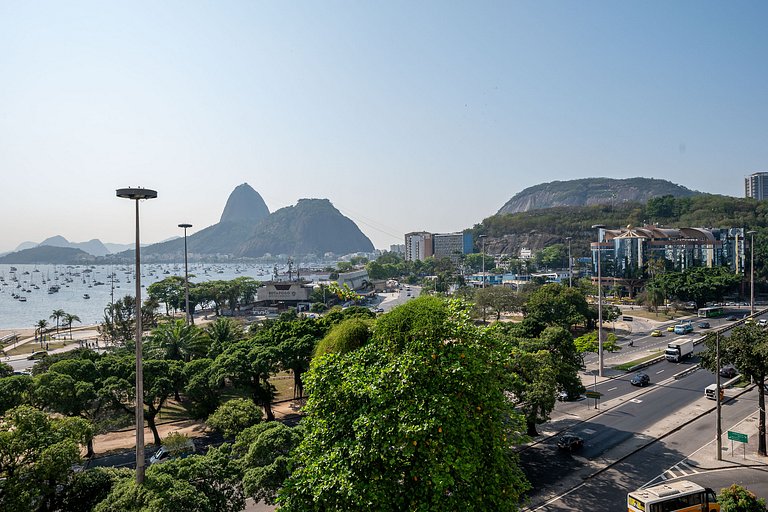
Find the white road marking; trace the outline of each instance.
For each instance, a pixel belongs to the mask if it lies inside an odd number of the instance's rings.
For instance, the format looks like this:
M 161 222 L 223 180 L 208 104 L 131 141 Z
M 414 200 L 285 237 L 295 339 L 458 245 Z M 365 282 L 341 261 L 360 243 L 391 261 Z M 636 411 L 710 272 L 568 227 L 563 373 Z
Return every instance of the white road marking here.
M 657 374 L 657 375 L 662 373 L 666 370 L 661 369 L 663 370 L 661 370 L 655 373 Z
M 642 403 L 642 400 L 634 398 L 629 400 L 629 401 L 633 403 Z
M 608 389 L 607 392 L 608 392 L 618 389 L 617 387 L 615 387 Z

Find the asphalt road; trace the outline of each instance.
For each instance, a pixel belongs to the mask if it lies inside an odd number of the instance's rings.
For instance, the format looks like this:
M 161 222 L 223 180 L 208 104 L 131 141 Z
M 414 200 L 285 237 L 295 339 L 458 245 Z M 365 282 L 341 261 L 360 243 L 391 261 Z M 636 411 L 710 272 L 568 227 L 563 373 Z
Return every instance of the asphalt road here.
M 548 485 L 552 486 L 555 495 L 546 500 L 531 504 L 530 511 L 594 510 L 626 510 L 626 493 L 643 486 L 656 484 L 673 479 L 687 479 L 717 491 L 733 483 L 745 486 L 760 496 L 768 496 L 768 467 L 742 467 L 710 469 L 692 460 L 705 449 L 714 454 L 715 422 L 715 414 L 710 412 L 660 439 L 646 439 L 647 445 L 627 455 L 603 469 L 580 456 L 560 453 L 551 456 L 552 467 L 569 462 L 570 473 L 549 480 Z M 755 411 L 757 403 L 757 390 L 753 391 L 723 404 L 723 432 L 735 427 L 746 417 Z

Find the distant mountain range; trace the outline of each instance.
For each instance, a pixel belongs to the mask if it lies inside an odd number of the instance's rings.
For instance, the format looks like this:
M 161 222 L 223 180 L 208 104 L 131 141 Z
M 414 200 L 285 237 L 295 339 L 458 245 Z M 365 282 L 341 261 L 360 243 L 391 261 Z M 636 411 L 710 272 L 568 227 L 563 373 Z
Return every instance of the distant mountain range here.
M 271 213 L 259 193 L 245 183 L 235 188 L 228 198 L 219 222 L 186 237 L 188 253 L 193 256 L 236 258 L 256 258 L 268 255 L 287 255 L 296 256 L 313 254 L 321 257 L 327 253 L 341 255 L 359 252 L 372 252 L 374 248 L 372 243 L 353 221 L 343 215 L 326 199 L 300 199 L 295 206 L 285 207 Z M 74 244 L 61 236 L 54 236 L 38 244 L 27 242 L 20 245 L 15 252 L 0 257 L 0 263 L 79 263 L 89 259 L 104 262 L 133 259 L 133 244 L 105 244 L 97 240 Z M 178 260 L 183 257 L 184 241 L 180 236 L 166 241 L 142 247 L 142 258 L 148 261 Z
M 601 204 L 621 204 L 631 202 L 646 203 L 650 198 L 668 195 L 676 197 L 685 197 L 701 194 L 666 180 L 639 177 L 626 179 L 598 178 L 590 178 L 544 183 L 527 188 L 516 194 L 499 209 L 498 214 L 515 213 L 565 206 L 587 206 Z
M 295 206 L 286 207 L 270 213 L 261 196 L 246 183 L 235 188 L 228 199 L 219 222 L 187 237 L 188 253 L 203 255 L 227 255 L 256 258 L 268 255 L 300 255 L 313 254 L 321 256 L 328 252 L 340 255 L 358 252 L 373 252 L 373 243 L 362 232 L 353 221 L 343 215 L 326 199 L 300 199 Z M 159 258 L 174 257 L 183 253 L 183 240 L 150 245 L 141 254 Z

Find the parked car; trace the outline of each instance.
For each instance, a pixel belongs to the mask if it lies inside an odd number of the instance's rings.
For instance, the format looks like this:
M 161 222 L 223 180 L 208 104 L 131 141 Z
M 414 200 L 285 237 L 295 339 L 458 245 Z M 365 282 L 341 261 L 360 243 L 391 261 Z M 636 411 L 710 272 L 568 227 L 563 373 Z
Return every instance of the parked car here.
M 723 377 L 728 378 L 732 378 L 739 374 L 738 373 L 737 369 L 732 365 L 726 365 L 722 367 L 721 367 L 719 371 L 720 376 Z
M 666 330 L 669 332 L 674 332 L 674 325 L 671 325 L 666 328 Z
M 659 337 L 663 336 L 662 330 L 656 329 L 651 332 L 651 336 L 655 337 Z
M 646 374 L 642 372 L 638 372 L 637 374 L 633 376 L 630 381 L 631 385 L 643 387 L 650 384 L 650 377 Z
M 175 446 L 169 446 L 163 445 L 150 458 L 150 464 L 154 464 L 166 461 L 172 458 L 184 458 L 195 453 L 196 449 L 195 445 L 192 439 L 189 439 L 185 442 Z
M 562 401 L 573 401 L 577 400 L 582 397 L 581 396 L 580 394 L 571 392 L 570 394 L 567 390 L 563 390 L 559 392 L 557 396 L 557 400 Z
M 583 447 L 584 441 L 580 436 L 573 434 L 563 434 L 558 438 L 557 443 L 558 448 L 562 450 L 572 451 L 577 450 Z
M 737 319 L 738 318 L 734 315 L 728 315 L 726 318 L 727 321 L 736 321 Z
M 708 322 L 700 322 L 697 324 L 699 328 L 706 329 L 710 328 L 710 323 Z
M 759 320 L 758 321 L 758 325 L 762 327 L 764 327 L 768 326 L 768 319 L 761 319 Z

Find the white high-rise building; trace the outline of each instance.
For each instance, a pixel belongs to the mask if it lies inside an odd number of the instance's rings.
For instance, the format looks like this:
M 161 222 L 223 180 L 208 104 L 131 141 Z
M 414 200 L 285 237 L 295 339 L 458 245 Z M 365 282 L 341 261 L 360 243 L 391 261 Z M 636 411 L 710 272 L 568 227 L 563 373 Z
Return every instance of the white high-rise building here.
M 758 172 L 750 175 L 745 178 L 745 197 L 750 197 L 759 200 L 768 199 L 768 172 Z

